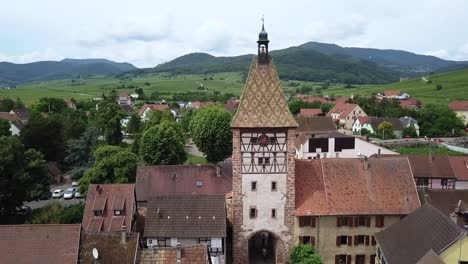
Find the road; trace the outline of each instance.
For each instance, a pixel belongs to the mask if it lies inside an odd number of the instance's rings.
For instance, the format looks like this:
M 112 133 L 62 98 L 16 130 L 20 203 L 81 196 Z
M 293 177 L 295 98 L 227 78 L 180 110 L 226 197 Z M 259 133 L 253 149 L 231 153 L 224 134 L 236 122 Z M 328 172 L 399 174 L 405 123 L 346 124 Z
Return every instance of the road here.
M 85 199 L 83 198 L 64 199 L 62 198 L 51 198 L 47 200 L 34 201 L 24 204 L 34 209 L 41 208 L 47 205 L 55 202 L 59 202 L 62 206 L 76 204 L 83 201 L 84 203 Z M 69 184 L 60 185 L 56 186 L 51 186 L 51 192 L 56 189 L 61 189 L 65 191 L 67 189 L 72 187 L 70 182 Z

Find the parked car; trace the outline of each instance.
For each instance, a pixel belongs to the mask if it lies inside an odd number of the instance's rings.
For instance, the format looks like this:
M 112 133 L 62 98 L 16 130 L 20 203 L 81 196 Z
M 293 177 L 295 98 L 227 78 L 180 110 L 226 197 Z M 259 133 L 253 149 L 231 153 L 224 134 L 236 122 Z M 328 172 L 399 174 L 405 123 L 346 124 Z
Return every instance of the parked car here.
M 78 181 L 73 181 L 72 183 L 72 187 L 77 187 L 78 185 Z
M 74 197 L 76 190 L 75 188 L 68 188 L 65 192 L 63 198 L 66 199 L 70 199 L 74 198 Z
M 16 207 L 16 211 L 18 215 L 27 215 L 31 214 L 32 211 L 31 207 L 27 206 L 28 205 L 24 205 L 20 207 Z
M 52 198 L 62 198 L 64 195 L 64 191 L 61 189 L 57 189 L 53 191 Z
M 84 198 L 84 196 L 78 191 L 76 191 L 75 194 L 75 198 Z

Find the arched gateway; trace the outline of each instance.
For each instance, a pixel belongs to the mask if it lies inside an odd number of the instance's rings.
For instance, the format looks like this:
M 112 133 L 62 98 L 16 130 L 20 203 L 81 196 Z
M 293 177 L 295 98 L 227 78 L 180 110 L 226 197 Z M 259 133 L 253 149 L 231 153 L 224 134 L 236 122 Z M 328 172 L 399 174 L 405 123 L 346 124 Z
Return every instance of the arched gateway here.
M 233 264 L 262 263 L 286 263 L 289 250 L 293 242 L 295 198 L 295 129 L 297 125 L 289 109 L 272 59 L 268 52 L 268 35 L 263 26 L 258 39 L 258 55 L 254 57 L 237 112 L 232 121 L 231 126 L 233 130 L 233 153 L 232 157 L 233 171 Z

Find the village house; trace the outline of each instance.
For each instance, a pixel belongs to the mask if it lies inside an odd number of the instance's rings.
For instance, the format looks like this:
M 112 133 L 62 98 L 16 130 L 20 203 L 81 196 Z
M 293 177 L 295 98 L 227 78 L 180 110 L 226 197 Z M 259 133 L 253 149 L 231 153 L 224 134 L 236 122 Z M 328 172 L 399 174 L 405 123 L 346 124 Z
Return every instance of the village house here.
M 216 264 L 216 262 L 212 261 L 209 255 L 208 250 L 206 245 L 202 244 L 197 245 L 184 247 L 178 247 L 158 248 L 157 250 L 149 249 L 140 249 L 138 253 L 137 263 L 142 264 L 171 264 L 175 263 L 186 264 Z
M 189 102 L 184 106 L 187 108 L 199 109 L 199 108 L 207 106 L 212 105 L 215 103 L 213 102 L 203 102 L 195 101 L 193 102 Z
M 376 248 L 374 234 L 399 221 L 401 217 L 410 213 L 420 205 L 407 157 L 374 157 L 367 159 L 338 159 L 296 160 L 296 189 L 295 232 L 294 236 L 296 243 L 300 242 L 313 244 L 317 249 L 325 264 L 341 263 L 352 264 L 374 263 Z
M 401 122 L 398 118 L 384 117 L 368 117 L 365 123 L 361 126 L 361 130 L 365 129 L 371 134 L 376 134 L 378 133 L 379 125 L 383 123 L 383 122 L 387 122 L 391 124 L 392 125 L 393 135 L 396 138 L 402 138 L 404 128 Z M 360 133 L 362 131 L 355 131 Z M 386 138 L 384 133 L 383 137 Z
M 140 110 L 139 113 L 139 115 L 142 121 L 146 121 L 148 120 L 151 113 L 155 111 L 169 110 L 169 106 L 167 104 L 163 104 L 162 103 L 158 104 L 144 104 Z
M 25 224 L 21 225 L 0 225 L 0 263 L 9 263 L 22 264 L 37 263 L 60 264 L 74 264 L 78 263 L 78 259 L 80 244 L 80 240 L 81 224 L 32 224 Z
M 13 136 L 21 134 L 20 133 L 20 132 L 24 126 L 24 124 L 18 117 L 15 113 L 7 112 L 0 112 L 0 119 L 2 119 L 8 121 L 10 125 L 10 129 L 9 130 Z
M 132 99 L 126 92 L 123 91 L 119 93 L 117 100 L 117 104 L 122 105 L 131 105 L 133 104 Z
M 381 93 L 379 93 L 377 94 L 377 98 L 381 99 L 385 98 L 390 99 L 404 100 L 410 98 L 410 95 L 407 93 L 403 93 L 397 90 L 386 90 Z
M 358 135 L 362 134 L 361 133 L 361 130 L 366 123 L 368 119 L 368 117 L 366 116 L 361 116 L 363 117 L 358 117 L 353 124 L 352 129 L 353 134 Z
M 400 122 L 404 129 L 407 128 L 412 127 L 414 128 L 417 135 L 418 136 L 420 135 L 419 131 L 419 127 L 418 122 L 417 120 L 411 117 L 406 116 L 404 117 L 399 118 Z
M 143 238 L 146 247 L 151 248 L 180 247 L 185 247 L 200 244 L 206 244 L 211 258 L 217 258 L 216 263 L 225 263 L 226 241 L 226 210 L 225 195 L 173 195 L 160 195 L 151 197 L 148 204 Z
M 74 110 L 78 109 L 77 108 L 74 102 L 70 99 L 65 99 L 65 102 L 68 108 Z
M 408 99 L 400 100 L 398 101 L 401 108 L 402 107 L 404 109 L 418 109 L 422 107 L 422 105 L 421 101 L 414 98 L 406 98 Z
M 356 104 L 351 104 L 347 103 L 345 104 L 336 104 L 327 114 L 327 116 L 331 116 L 334 121 L 338 124 L 338 126 L 348 130 L 352 130 L 352 126 L 357 117 L 362 116 L 367 116 L 367 114 Z
M 419 190 L 418 193 L 421 203 L 422 204 L 429 203 L 447 216 L 451 218 L 457 225 L 464 229 L 468 230 L 468 190 Z
M 26 124 L 29 119 L 30 113 L 30 111 L 26 108 L 17 108 L 13 109 L 8 113 L 16 115 L 19 120 L 24 124 Z
M 379 233 L 375 234 L 375 238 L 377 242 L 377 264 L 403 264 L 426 263 L 467 263 L 468 259 L 468 238 L 465 230 L 459 227 L 454 221 L 431 205 L 430 203 L 426 203 L 404 218 L 400 221 L 393 224 Z
M 408 155 L 408 157 L 416 184 L 417 189 L 454 189 L 455 185 L 456 177 L 449 159 L 447 155 Z
M 134 223 L 136 214 L 135 188 L 135 184 L 90 184 L 88 190 L 85 208 L 83 216 L 82 224 L 84 232 L 120 232 L 124 229 L 127 233 L 131 233 L 134 227 Z
M 452 168 L 456 178 L 455 189 L 468 190 L 468 157 L 466 156 L 449 156 L 449 159 L 452 166 Z
M 314 108 L 310 109 L 300 109 L 300 111 L 299 116 L 304 117 L 311 117 L 318 116 L 322 115 L 322 110 L 319 108 Z
M 121 233 L 108 233 L 100 232 L 96 233 L 94 232 L 90 233 L 82 232 L 81 235 L 79 258 L 78 263 L 87 264 L 111 264 L 116 263 L 137 264 L 137 253 L 139 250 L 139 233 L 128 233 L 122 230 Z M 98 259 L 96 259 L 93 254 L 93 250 L 97 252 Z
M 450 107 L 457 115 L 463 122 L 466 125 L 464 126 L 468 125 L 468 100 L 463 100 L 458 101 L 453 101 L 450 103 Z

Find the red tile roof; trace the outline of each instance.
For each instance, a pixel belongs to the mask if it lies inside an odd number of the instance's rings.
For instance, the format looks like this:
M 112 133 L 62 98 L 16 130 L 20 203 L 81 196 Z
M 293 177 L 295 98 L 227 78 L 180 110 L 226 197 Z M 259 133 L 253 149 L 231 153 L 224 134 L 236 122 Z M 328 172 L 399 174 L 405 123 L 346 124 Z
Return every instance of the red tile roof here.
M 319 108 L 315 108 L 311 109 L 300 109 L 300 111 L 299 115 L 303 117 L 308 117 L 321 115 L 322 114 L 322 110 Z
M 310 103 L 318 101 L 322 103 L 326 103 L 328 102 L 326 98 L 318 97 L 297 97 L 300 98 L 302 101 L 307 102 L 312 102 Z
M 122 91 L 119 93 L 119 97 L 129 97 L 128 93 L 124 92 L 126 91 Z
M 88 264 L 93 264 L 97 263 L 102 264 L 127 263 L 125 264 L 135 263 L 138 247 L 138 241 L 139 235 L 134 233 L 128 234 L 126 235 L 126 239 L 124 243 L 121 242 L 121 233 L 105 233 L 102 232 L 98 233 L 82 233 L 79 257 L 79 263 Z M 96 262 L 92 254 L 93 248 L 97 249 L 100 261 Z
M 148 108 L 153 111 L 162 110 L 168 110 L 169 108 L 170 107 L 166 104 L 144 104 L 140 110 L 139 113 L 139 115 L 142 115 L 145 111 Z
M 418 107 L 422 107 L 420 106 L 422 105 L 420 101 L 414 98 L 407 98 L 409 99 L 399 100 L 400 107 L 407 109 Z
M 4 263 L 27 264 L 31 263 L 44 264 L 68 264 L 66 263 L 75 264 L 78 260 L 81 225 L 77 224 L 75 225 L 14 225 L 0 226 L 0 263 Z
M 383 91 L 383 94 L 386 96 L 396 96 L 400 95 L 400 91 L 396 90 L 387 90 Z
M 177 248 L 158 248 L 157 250 L 145 249 L 139 251 L 138 256 L 138 263 L 143 264 L 171 264 L 175 263 L 186 264 L 206 264 L 211 263 L 209 259 L 208 249 L 206 245 L 202 244 L 188 247 L 182 247 L 181 252 L 181 257 L 180 262 L 177 262 Z
M 193 107 L 202 107 L 212 105 L 215 103 L 213 102 L 202 102 L 196 101 L 191 103 Z
M 463 100 L 465 101 L 453 101 L 450 103 L 450 107 L 452 110 L 461 111 L 468 111 L 468 100 Z
M 296 215 L 354 215 L 367 214 L 403 215 L 409 213 L 420 206 L 408 159 L 404 157 L 380 157 L 368 159 L 368 171 L 365 170 L 365 159 L 331 159 L 309 160 L 296 160 Z
M 232 176 L 224 174 L 220 176 L 216 176 L 216 168 L 212 165 L 169 165 L 165 166 L 138 166 L 136 180 L 136 191 L 137 201 L 148 201 L 149 197 L 153 195 L 169 195 L 192 194 L 226 194 L 232 190 Z M 197 181 L 201 182 L 201 186 L 197 186 Z
M 452 168 L 452 165 L 447 155 L 407 155 L 415 178 L 455 178 L 455 174 Z
M 327 116 L 331 116 L 332 113 L 336 113 L 340 114 L 340 118 L 345 118 L 359 105 L 355 104 L 351 104 L 347 103 L 345 104 L 336 104 L 327 114 Z M 365 115 L 364 111 L 363 114 Z
M 466 156 L 450 156 L 449 159 L 452 166 L 452 168 L 457 179 L 457 180 L 462 181 L 468 181 L 468 157 Z
M 132 228 L 132 220 L 135 208 L 135 184 L 91 184 L 89 187 L 82 224 L 85 231 L 92 231 L 96 232 L 100 231 L 107 232 L 121 231 L 123 223 L 125 225 L 127 232 L 131 232 Z M 103 212 L 102 216 L 95 216 L 95 211 L 99 211 L 102 210 Z M 114 210 L 122 210 L 121 215 L 114 215 Z
M 357 119 L 361 125 L 361 126 L 367 122 L 368 121 L 368 117 L 366 116 L 358 116 Z
M 0 119 L 3 119 L 8 121 L 13 122 L 18 120 L 18 116 L 15 114 L 14 114 L 7 112 L 0 112 Z

